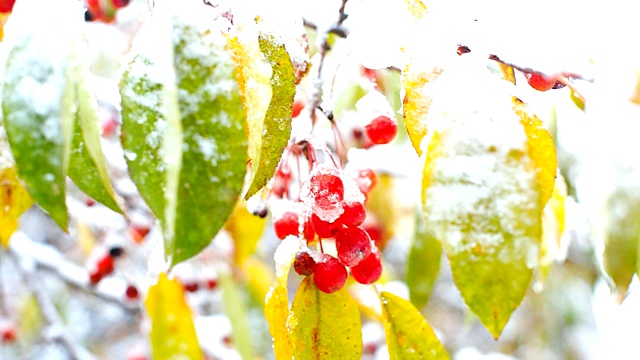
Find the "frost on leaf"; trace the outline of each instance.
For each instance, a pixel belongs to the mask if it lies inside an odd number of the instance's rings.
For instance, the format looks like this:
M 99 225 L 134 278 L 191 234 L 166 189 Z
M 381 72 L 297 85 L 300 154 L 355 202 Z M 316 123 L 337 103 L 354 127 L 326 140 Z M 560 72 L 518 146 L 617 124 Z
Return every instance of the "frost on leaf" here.
M 439 68 L 435 67 L 430 69 L 421 69 L 418 63 L 409 63 L 402 72 L 401 76 L 402 88 L 404 93 L 403 104 L 403 117 L 405 126 L 412 144 L 418 155 L 422 156 L 422 150 L 421 145 L 423 140 L 427 133 L 427 118 L 430 104 L 432 100 L 429 91 L 431 82 L 435 80 L 443 71 Z
M 169 243 L 167 254 L 173 255 L 173 264 L 190 258 L 205 248 L 222 227 L 232 212 L 241 192 L 246 168 L 247 148 L 244 125 L 245 115 L 239 88 L 234 74 L 235 66 L 222 34 L 197 27 L 176 16 L 173 21 L 173 43 L 178 103 L 181 116 L 183 134 L 182 145 L 182 167 L 179 174 L 177 193 L 177 204 L 173 244 Z
M 122 100 L 122 143 L 124 151 L 124 155 L 132 179 L 137 186 L 141 195 L 151 210 L 159 220 L 163 221 L 166 203 L 165 192 L 167 174 L 162 152 L 164 133 L 167 126 L 166 117 L 163 111 L 162 104 L 163 88 L 162 79 L 159 74 L 161 70 L 159 66 L 143 54 L 139 54 L 127 65 L 120 82 L 120 92 Z
M 389 355 L 391 360 L 400 359 L 449 359 L 446 351 L 427 321 L 418 310 L 410 302 L 388 292 L 383 292 L 379 294 L 382 307 L 382 313 Z
M 163 272 L 159 277 L 157 284 L 150 286 L 145 303 L 146 310 L 151 320 L 151 329 L 150 333 L 151 343 L 151 351 L 154 359 L 202 359 L 203 355 L 199 345 L 190 307 L 185 300 L 183 286 L 175 279 L 169 280 Z
M 476 90 L 468 89 L 475 93 L 477 110 L 449 108 L 450 103 L 434 113 L 438 120 L 430 136 L 423 174 L 423 211 L 426 224 L 435 238 L 442 242 L 450 261 L 454 280 L 465 302 L 495 337 L 499 336 L 510 316 L 524 298 L 532 276 L 532 268 L 537 263 L 538 245 L 541 235 L 541 218 L 540 195 L 535 162 L 528 157 L 526 136 L 518 117 L 511 111 L 508 100 L 489 96 L 484 100 Z
M 287 325 L 292 346 L 297 359 L 360 359 L 362 351 L 361 321 L 357 303 L 351 297 L 344 287 L 333 294 L 327 294 L 317 289 L 311 277 L 307 277 L 300 285 L 294 298 Z
M 14 35 L 14 45 L 9 53 L 4 76 L 2 107 L 6 132 L 17 167 L 19 177 L 24 183 L 29 194 L 52 218 L 61 228 L 66 230 L 68 225 L 68 216 L 65 201 L 65 167 L 68 151 L 64 127 L 72 111 L 68 91 L 67 67 L 72 42 L 66 25 L 61 27 L 57 21 L 64 22 L 69 19 L 57 19 L 55 25 L 51 20 L 45 23 L 35 23 L 26 13 L 16 11 L 14 20 L 33 25 L 33 30 Z
M 300 239 L 294 236 L 287 236 L 278 247 L 274 255 L 276 267 L 276 280 L 267 294 L 264 308 L 265 316 L 269 325 L 269 329 L 273 340 L 273 346 L 276 359 L 288 359 L 292 358 L 293 350 L 287 328 L 287 319 L 289 315 L 289 304 L 287 286 L 289 272 L 299 248 Z

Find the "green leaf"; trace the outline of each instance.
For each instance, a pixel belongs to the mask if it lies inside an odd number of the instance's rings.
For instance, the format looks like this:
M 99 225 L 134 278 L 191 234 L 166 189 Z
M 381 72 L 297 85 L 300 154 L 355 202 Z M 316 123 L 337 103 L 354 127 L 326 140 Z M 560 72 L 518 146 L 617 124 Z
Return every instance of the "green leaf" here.
M 157 37 L 157 31 L 170 31 L 172 42 L 166 52 L 150 50 L 143 47 L 124 72 L 120 87 L 123 109 L 123 145 L 132 176 L 141 194 L 161 223 L 165 240 L 165 253 L 174 265 L 197 254 L 210 243 L 229 217 L 240 195 L 246 169 L 247 149 L 244 126 L 245 115 L 232 59 L 222 34 L 215 30 L 191 23 L 189 17 L 177 14 L 166 23 L 159 23 L 142 31 L 142 39 L 137 39 L 139 44 L 147 36 Z
M 350 296 L 345 287 L 332 294 L 327 294 L 318 290 L 312 281 L 312 277 L 307 277 L 300 285 L 293 301 L 291 310 L 287 323 L 294 354 L 296 359 L 360 359 L 362 352 L 361 322 L 357 304 Z
M 132 180 L 136 184 L 141 195 L 151 210 L 160 221 L 164 221 L 164 214 L 166 203 L 165 192 L 166 188 L 167 170 L 161 150 L 167 125 L 166 117 L 162 108 L 163 88 L 162 80 L 155 75 L 160 71 L 159 66 L 146 56 L 139 54 L 129 64 L 122 77 L 120 84 L 120 90 L 122 101 L 122 133 L 121 138 L 125 157 Z
M 407 266 L 406 281 L 409 291 L 411 303 L 419 309 L 425 306 L 431 295 L 439 272 L 442 253 L 442 245 L 428 230 L 420 213 L 416 217 L 416 228 L 407 259 Z
M 182 119 L 183 136 L 182 143 L 182 167 L 179 174 L 174 239 L 168 239 L 167 254 L 173 257 L 172 263 L 176 264 L 195 255 L 208 245 L 224 224 L 232 212 L 241 192 L 246 169 L 247 149 L 244 124 L 245 116 L 241 96 L 235 74 L 235 67 L 229 51 L 222 42 L 224 38 L 220 34 L 205 32 L 174 17 L 174 61 L 179 109 Z
M 287 285 L 289 273 L 299 247 L 299 239 L 295 237 L 287 237 L 279 245 L 274 255 L 276 271 L 276 279 L 265 299 L 264 313 L 269 325 L 269 330 L 273 339 L 273 346 L 276 359 L 291 359 L 293 355 L 293 350 L 289 333 L 287 330 L 287 321 L 289 314 L 289 305 Z
M 19 36 L 9 54 L 5 71 L 2 105 L 6 132 L 17 167 L 19 178 L 23 180 L 30 195 L 52 218 L 62 229 L 67 230 L 68 216 L 65 200 L 65 165 L 67 157 L 65 122 L 70 122 L 73 106 L 70 97 L 67 74 L 68 50 L 73 42 L 63 33 L 55 31 L 43 33 L 42 25 L 38 25 L 38 30 Z
M 116 196 L 112 187 L 107 169 L 107 164 L 102 151 L 99 130 L 99 121 L 96 100 L 86 83 L 89 73 L 85 56 L 78 58 L 78 63 L 73 71 L 72 79 L 77 99 L 77 115 L 74 122 L 72 146 L 67 174 L 82 191 L 86 194 L 115 212 L 123 213 L 116 200 Z
M 270 81 L 272 89 L 272 97 L 258 136 L 261 146 L 256 158 L 252 158 L 252 179 L 245 198 L 248 199 L 264 186 L 273 175 L 291 134 L 291 111 L 295 93 L 295 78 L 293 66 L 284 45 L 276 40 L 273 36 L 266 34 L 261 34 L 259 38 L 260 51 L 263 53 L 272 69 L 272 73 Z
M 486 98 L 482 109 L 445 112 L 444 108 L 432 116 L 439 116 L 440 127 L 431 133 L 423 174 L 423 212 L 426 224 L 433 236 L 441 241 L 449 258 L 454 280 L 465 302 L 492 334 L 497 338 L 513 312 L 522 301 L 532 277 L 532 268 L 537 262 L 538 243 L 541 237 L 541 221 L 540 192 L 535 162 L 528 157 L 526 134 L 508 99 Z
M 246 302 L 241 290 L 231 277 L 227 274 L 221 274 L 219 279 L 222 291 L 222 299 L 225 312 L 229 319 L 232 329 L 232 337 L 235 348 L 240 354 L 243 359 L 253 359 L 254 350 L 252 344 L 251 333 L 249 323 L 247 316 L 247 309 Z
M 145 303 L 146 309 L 151 320 L 151 329 L 150 334 L 153 359 L 202 359 L 203 355 L 199 345 L 193 320 L 191 310 L 185 300 L 183 287 L 177 280 L 168 278 L 163 272 L 159 277 L 157 285 L 150 286 Z
M 380 297 L 386 338 L 390 359 L 449 359 L 445 349 L 438 339 L 433 330 L 427 321 L 415 307 L 408 301 L 387 292 L 381 292 Z

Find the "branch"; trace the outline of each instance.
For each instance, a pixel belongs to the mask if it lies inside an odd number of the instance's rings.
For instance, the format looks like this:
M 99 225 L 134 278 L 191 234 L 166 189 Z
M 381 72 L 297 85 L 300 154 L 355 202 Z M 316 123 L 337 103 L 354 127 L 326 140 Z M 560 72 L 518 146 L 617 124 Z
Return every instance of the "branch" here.
M 51 246 L 33 241 L 25 234 L 21 231 L 16 231 L 12 236 L 10 244 L 10 251 L 23 258 L 31 260 L 35 263 L 36 268 L 48 271 L 73 287 L 84 291 L 110 303 L 117 305 L 124 309 L 132 312 L 136 312 L 140 311 L 140 307 L 136 304 L 132 304 L 124 301 L 121 295 L 108 292 L 102 289 L 89 285 L 88 276 L 86 269 L 71 262 L 64 258 L 56 249 Z
M 56 342 L 62 345 L 66 350 L 70 359 L 75 360 L 92 360 L 97 358 L 87 350 L 78 344 L 72 339 L 64 325 L 54 305 L 37 275 L 36 269 L 32 266 L 18 253 L 14 249 L 9 249 L 8 253 L 10 257 L 15 263 L 18 268 L 27 287 L 33 295 L 40 308 L 44 320 L 47 326 L 43 332 L 46 340 Z

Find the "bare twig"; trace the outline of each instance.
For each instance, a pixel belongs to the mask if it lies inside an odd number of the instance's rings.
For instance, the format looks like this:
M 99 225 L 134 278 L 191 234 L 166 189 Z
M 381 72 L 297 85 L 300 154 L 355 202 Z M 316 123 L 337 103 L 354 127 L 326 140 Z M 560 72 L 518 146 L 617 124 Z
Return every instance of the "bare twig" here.
M 70 359 L 77 360 L 92 360 L 97 358 L 73 340 L 64 325 L 54 305 L 41 282 L 36 273 L 36 269 L 29 264 L 25 265 L 20 255 L 10 248 L 9 256 L 13 259 L 23 278 L 28 288 L 33 295 L 41 311 L 46 327 L 44 331 L 45 337 L 48 341 L 53 341 L 58 343 L 64 347 Z

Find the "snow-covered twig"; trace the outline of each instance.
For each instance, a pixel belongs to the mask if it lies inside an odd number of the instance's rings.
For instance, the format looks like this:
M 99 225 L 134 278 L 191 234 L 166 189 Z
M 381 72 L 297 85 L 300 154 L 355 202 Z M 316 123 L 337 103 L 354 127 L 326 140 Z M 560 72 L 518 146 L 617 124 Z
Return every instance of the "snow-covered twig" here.
M 122 294 L 115 294 L 100 288 L 89 285 L 87 271 L 82 267 L 72 263 L 63 257 L 62 254 L 50 245 L 39 243 L 32 240 L 24 233 L 20 231 L 16 231 L 12 236 L 10 244 L 10 250 L 23 258 L 34 262 L 35 267 L 50 272 L 59 278 L 75 288 L 83 290 L 90 294 L 130 311 L 136 312 L 140 310 L 139 305 L 128 303 L 122 299 Z
M 13 259 L 22 276 L 25 283 L 28 288 L 33 295 L 41 311 L 46 327 L 43 332 L 45 339 L 58 343 L 64 347 L 70 359 L 77 360 L 92 360 L 97 358 L 94 355 L 74 341 L 65 327 L 54 305 L 37 275 L 36 269 L 29 260 L 24 258 L 14 250 L 10 248 L 8 253 L 11 259 Z

